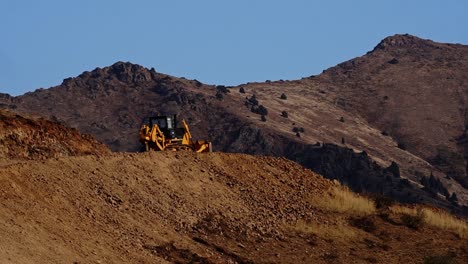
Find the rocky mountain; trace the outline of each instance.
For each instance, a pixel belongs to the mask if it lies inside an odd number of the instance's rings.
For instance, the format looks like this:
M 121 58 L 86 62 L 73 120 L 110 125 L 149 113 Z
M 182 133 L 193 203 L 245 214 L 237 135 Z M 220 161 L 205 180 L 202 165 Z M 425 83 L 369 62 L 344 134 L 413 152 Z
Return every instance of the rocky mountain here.
M 453 177 L 467 189 L 468 179 L 466 171 L 467 145 L 466 141 L 468 85 L 468 46 L 457 44 L 442 44 L 408 35 L 396 35 L 382 40 L 374 49 L 366 55 L 340 64 L 327 70 L 322 74 L 304 81 L 321 84 L 326 90 L 328 99 L 336 102 L 344 109 L 360 115 L 373 126 L 395 139 L 401 147 L 429 162 L 446 173 L 448 177 Z
M 65 80 L 59 86 L 34 91 L 18 97 L 0 96 L 0 104 L 16 111 L 41 115 L 68 125 L 95 136 L 115 151 L 138 151 L 140 147 L 137 138 L 139 128 L 144 118 L 155 113 L 175 113 L 187 120 L 196 138 L 212 140 L 215 150 L 287 157 L 332 179 L 337 179 L 357 191 L 386 194 L 402 202 L 428 203 L 466 213 L 468 194 L 461 171 L 464 126 L 460 126 L 460 109 L 462 102 L 457 96 L 466 77 L 461 69 L 464 65 L 466 46 L 434 43 L 411 36 L 396 35 L 383 40 L 374 50 L 365 55 L 327 70 L 321 75 L 294 81 L 267 81 L 263 83 L 250 83 L 236 87 L 207 85 L 195 80 L 172 77 L 135 64 L 120 62 L 106 68 L 99 68 Z M 438 78 L 449 72 L 451 77 Z M 452 92 L 443 92 L 444 86 Z M 417 70 L 417 75 L 408 73 Z

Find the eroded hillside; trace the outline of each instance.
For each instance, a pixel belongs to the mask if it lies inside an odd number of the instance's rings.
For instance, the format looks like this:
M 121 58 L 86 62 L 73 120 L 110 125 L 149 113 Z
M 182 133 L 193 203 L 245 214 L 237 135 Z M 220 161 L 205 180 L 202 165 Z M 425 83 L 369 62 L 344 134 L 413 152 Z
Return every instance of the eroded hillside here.
M 420 263 L 425 259 L 439 257 L 459 261 L 468 257 L 465 233 L 455 232 L 426 225 L 416 226 L 418 230 L 407 227 L 397 213 L 374 211 L 371 204 L 353 194 L 347 194 L 346 201 L 354 200 L 351 211 L 330 207 L 328 202 L 336 194 L 346 194 L 345 190 L 300 165 L 283 158 L 218 153 L 198 154 L 187 152 L 150 153 L 135 154 L 116 153 L 102 156 L 64 157 L 37 161 L 16 161 L 0 167 L 0 259 L 5 263 L 246 263 Z
M 89 154 L 100 155 L 108 153 L 109 149 L 104 145 L 94 139 L 94 137 L 87 135 L 81 135 L 77 130 L 66 127 L 56 122 L 53 122 L 40 118 L 25 117 L 12 112 L 0 109 L 0 159 L 41 159 L 53 157 L 68 156 L 91 155 Z

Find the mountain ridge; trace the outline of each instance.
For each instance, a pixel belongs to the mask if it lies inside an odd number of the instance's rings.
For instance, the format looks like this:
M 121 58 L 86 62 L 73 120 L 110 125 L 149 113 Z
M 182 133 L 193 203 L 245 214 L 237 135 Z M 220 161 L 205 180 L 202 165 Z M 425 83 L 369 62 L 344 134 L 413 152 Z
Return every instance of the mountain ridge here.
M 398 58 L 386 51 L 392 47 L 419 46 L 420 38 L 398 35 L 386 39 L 376 46 L 383 46 L 369 54 L 372 63 L 380 65 L 375 68 L 367 66 L 367 57 L 359 57 L 326 70 L 321 75 L 300 80 L 252 83 L 231 87 L 207 85 L 195 80 L 173 77 L 130 63 L 118 62 L 110 66 L 86 72 L 74 78 L 67 78 L 61 85 L 47 89 L 43 89 L 17 97 L 0 99 L 0 103 L 17 110 L 48 116 L 87 133 L 92 134 L 116 151 L 138 151 L 136 135 L 143 118 L 156 112 L 180 114 L 187 119 L 196 138 L 212 140 L 216 150 L 287 157 L 313 169 L 321 169 L 326 177 L 345 181 L 356 190 L 378 192 L 407 201 L 426 201 L 434 199 L 445 203 L 444 207 L 452 207 L 451 202 L 439 195 L 437 191 L 421 192 L 417 189 L 426 177 L 434 176 L 442 182 L 450 195 L 456 191 L 460 204 L 468 204 L 468 192 L 446 172 L 428 163 L 429 157 L 418 157 L 418 141 L 409 141 L 398 127 L 391 130 L 379 123 L 380 113 L 367 114 L 360 109 L 379 109 L 370 102 L 361 100 L 352 92 L 363 86 L 366 94 L 376 94 L 377 90 L 366 86 L 374 76 L 390 67 L 400 67 L 405 58 L 412 58 L 407 51 L 391 51 L 400 54 Z M 397 177 L 384 184 L 383 191 L 377 188 L 378 184 L 366 184 L 366 180 L 373 182 L 394 162 L 398 163 L 401 179 Z M 260 104 L 267 109 L 266 122 L 261 121 L 261 116 L 256 112 Z M 395 194 L 396 186 L 404 179 L 409 180 L 411 188 L 403 184 L 401 193 Z M 346 157 L 336 169 L 327 169 L 340 157 Z M 416 51 L 417 58 L 425 60 L 434 56 Z M 321 152 L 329 153 L 324 159 L 315 154 Z M 364 73 L 356 76 L 355 69 L 365 69 Z M 328 152 L 325 146 L 329 143 L 336 145 Z M 386 99 L 383 94 L 378 101 L 390 101 L 396 98 Z M 415 189 L 407 192 L 415 195 L 405 196 L 406 188 Z M 355 174 L 356 166 L 361 166 L 361 173 Z M 411 153 L 402 149 L 405 142 L 407 146 Z M 287 95 L 287 99 L 281 99 L 282 94 Z M 453 63 L 453 56 L 446 56 Z M 285 111 L 288 117 L 283 117 Z M 342 81 L 349 79 L 353 82 Z

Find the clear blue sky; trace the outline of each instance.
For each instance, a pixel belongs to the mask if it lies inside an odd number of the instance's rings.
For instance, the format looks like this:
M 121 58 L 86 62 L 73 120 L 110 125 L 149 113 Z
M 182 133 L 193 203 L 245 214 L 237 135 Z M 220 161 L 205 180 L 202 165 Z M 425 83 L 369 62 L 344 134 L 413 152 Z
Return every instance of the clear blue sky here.
M 46 88 L 60 84 L 64 78 L 77 76 L 83 71 L 110 65 L 117 61 L 130 61 L 171 75 L 199 80 L 205 83 L 232 85 L 253 81 L 296 79 L 318 73 L 341 62 L 364 54 L 387 36 L 399 33 L 407 33 L 441 42 L 468 44 L 468 1 L 400 0 L 385 1 L 367 0 L 363 1 L 261 0 L 238 0 L 234 1 L 210 0 L 75 0 L 0 0 L 0 92 L 18 95 L 41 87 Z

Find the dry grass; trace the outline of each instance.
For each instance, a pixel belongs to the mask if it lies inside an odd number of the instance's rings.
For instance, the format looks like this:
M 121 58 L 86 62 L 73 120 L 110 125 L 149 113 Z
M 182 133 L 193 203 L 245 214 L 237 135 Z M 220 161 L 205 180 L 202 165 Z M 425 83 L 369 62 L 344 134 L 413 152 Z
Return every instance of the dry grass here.
M 289 227 L 288 229 L 297 232 L 316 235 L 319 237 L 327 239 L 348 241 L 354 239 L 358 237 L 358 232 L 354 228 L 350 226 L 346 223 L 339 223 L 335 225 L 322 224 L 318 223 L 307 223 L 304 221 L 299 221 L 294 225 Z
M 391 209 L 392 212 L 400 214 L 406 214 L 410 215 L 415 216 L 419 213 L 422 212 L 424 219 L 424 223 L 428 225 L 442 229 L 451 231 L 457 234 L 463 238 L 468 238 L 468 226 L 467 222 L 457 218 L 445 212 L 441 211 L 437 211 L 427 208 L 410 208 L 402 206 L 392 206 Z
M 346 188 L 340 187 L 334 187 L 328 194 L 323 197 L 313 199 L 312 202 L 316 207 L 330 211 L 344 213 L 349 213 L 355 215 L 368 215 L 374 213 L 376 210 L 375 205 L 373 201 L 367 198 L 361 196 L 353 192 Z

